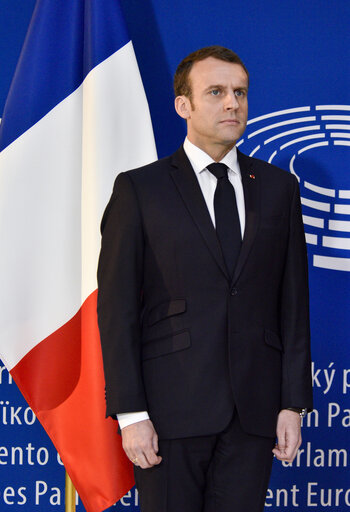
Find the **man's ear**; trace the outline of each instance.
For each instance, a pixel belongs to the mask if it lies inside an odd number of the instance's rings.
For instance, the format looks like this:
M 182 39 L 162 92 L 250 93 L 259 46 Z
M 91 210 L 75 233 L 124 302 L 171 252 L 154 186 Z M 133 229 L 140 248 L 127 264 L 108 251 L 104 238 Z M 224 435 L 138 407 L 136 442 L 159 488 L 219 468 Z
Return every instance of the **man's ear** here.
M 186 119 L 186 120 L 190 118 L 191 110 L 191 106 L 190 99 L 183 95 L 181 96 L 177 96 L 175 99 L 175 109 L 178 115 L 184 119 Z

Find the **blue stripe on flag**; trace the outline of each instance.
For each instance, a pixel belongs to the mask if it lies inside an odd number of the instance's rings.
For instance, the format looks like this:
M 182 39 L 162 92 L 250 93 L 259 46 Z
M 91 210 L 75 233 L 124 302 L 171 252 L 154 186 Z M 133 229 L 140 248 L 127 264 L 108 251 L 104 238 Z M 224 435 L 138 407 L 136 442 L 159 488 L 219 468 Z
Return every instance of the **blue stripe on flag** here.
M 0 152 L 7 146 L 37 122 L 60 102 L 77 88 L 92 69 L 127 43 L 130 39 L 128 35 L 119 0 L 38 0 L 33 15 L 5 105 L 2 122 L 0 126 Z

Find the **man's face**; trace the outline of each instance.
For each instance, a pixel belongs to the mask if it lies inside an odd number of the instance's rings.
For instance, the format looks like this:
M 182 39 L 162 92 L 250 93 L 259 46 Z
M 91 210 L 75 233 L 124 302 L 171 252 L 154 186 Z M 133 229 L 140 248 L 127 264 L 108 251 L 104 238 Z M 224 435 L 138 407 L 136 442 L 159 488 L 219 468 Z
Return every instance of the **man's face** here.
M 248 111 L 247 93 L 248 89 L 248 77 L 241 65 L 223 61 L 210 57 L 194 64 L 189 75 L 192 92 L 191 100 L 182 96 L 183 102 L 183 109 L 187 108 L 184 116 L 177 110 L 187 121 L 188 135 L 189 140 L 212 156 L 228 152 L 242 135 L 246 127 Z

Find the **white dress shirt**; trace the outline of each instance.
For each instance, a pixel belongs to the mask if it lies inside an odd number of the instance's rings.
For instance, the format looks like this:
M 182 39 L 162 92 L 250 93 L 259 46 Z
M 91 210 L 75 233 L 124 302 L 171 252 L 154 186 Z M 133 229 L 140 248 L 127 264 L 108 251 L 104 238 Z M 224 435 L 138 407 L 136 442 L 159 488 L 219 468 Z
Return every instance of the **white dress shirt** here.
M 214 196 L 218 179 L 207 169 L 208 165 L 215 162 L 209 155 L 189 141 L 186 136 L 183 147 L 196 175 L 214 226 L 215 228 Z M 236 200 L 241 229 L 241 237 L 243 238 L 245 226 L 245 207 L 242 180 L 237 157 L 237 150 L 235 145 L 225 156 L 220 162 L 224 164 L 228 167 L 228 178 L 235 190 Z
M 215 162 L 209 155 L 189 141 L 186 136 L 183 147 L 186 154 L 193 168 L 198 181 L 209 212 L 212 221 L 215 228 L 214 196 L 217 182 L 217 178 L 207 169 L 208 165 Z M 236 200 L 240 223 L 242 239 L 243 238 L 245 226 L 245 207 L 243 190 L 241 174 L 237 157 L 237 150 L 235 145 L 225 156 L 220 162 L 224 164 L 228 167 L 228 178 L 235 190 Z M 141 412 L 123 413 L 116 415 L 121 429 L 131 424 L 136 423 L 149 418 L 148 411 L 139 411 Z

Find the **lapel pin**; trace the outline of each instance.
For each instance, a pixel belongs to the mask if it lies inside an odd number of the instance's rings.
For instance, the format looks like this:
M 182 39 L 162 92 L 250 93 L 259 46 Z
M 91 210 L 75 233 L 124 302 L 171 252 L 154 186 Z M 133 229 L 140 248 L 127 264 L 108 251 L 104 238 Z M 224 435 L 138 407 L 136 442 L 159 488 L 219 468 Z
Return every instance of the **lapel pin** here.
M 251 179 L 255 179 L 255 175 L 254 174 L 250 174 L 249 176 Z

